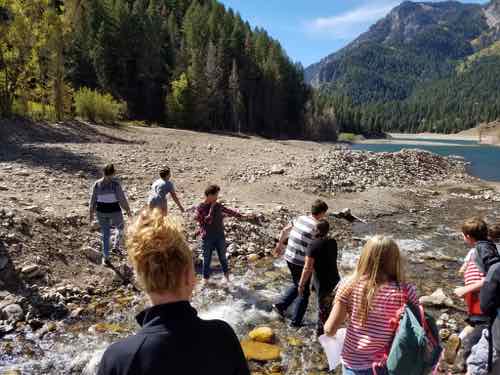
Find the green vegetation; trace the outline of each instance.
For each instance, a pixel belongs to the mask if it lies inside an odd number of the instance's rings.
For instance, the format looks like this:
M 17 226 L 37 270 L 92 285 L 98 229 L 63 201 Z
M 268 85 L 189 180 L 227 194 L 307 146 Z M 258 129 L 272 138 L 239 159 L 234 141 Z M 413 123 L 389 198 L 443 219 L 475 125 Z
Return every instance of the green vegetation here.
M 81 88 L 75 95 L 75 106 L 77 115 L 85 119 L 93 122 L 114 123 L 121 119 L 125 113 L 125 104 L 117 101 L 109 94 L 100 94 L 99 92 L 86 88 Z
M 350 142 L 348 143 L 355 142 L 357 139 L 358 137 L 359 136 L 353 133 L 340 133 L 338 137 L 338 141 L 343 142 Z
M 304 83 L 302 67 L 290 61 L 278 42 L 261 29 L 253 29 L 236 13 L 214 0 L 64 0 L 2 0 L 0 4 L 2 18 L 0 28 L 0 117 L 16 115 L 32 116 L 27 103 L 37 103 L 51 111 L 35 111 L 48 119 L 74 116 L 75 107 L 82 116 L 103 121 L 113 120 L 117 111 L 111 97 L 126 103 L 128 119 L 158 123 L 174 127 L 211 131 L 215 130 L 257 133 L 268 136 L 302 136 L 307 135 L 305 113 L 310 91 Z M 111 95 L 99 99 L 84 88 Z

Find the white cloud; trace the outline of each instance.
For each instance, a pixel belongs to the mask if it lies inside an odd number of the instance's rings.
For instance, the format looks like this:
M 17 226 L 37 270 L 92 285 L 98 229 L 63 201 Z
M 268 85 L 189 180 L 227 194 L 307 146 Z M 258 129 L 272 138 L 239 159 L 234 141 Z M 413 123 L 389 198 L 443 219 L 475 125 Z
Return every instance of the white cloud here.
M 308 33 L 312 35 L 332 39 L 342 40 L 351 39 L 357 36 L 362 32 L 367 30 L 372 24 L 389 13 L 389 12 L 402 1 L 393 1 L 381 0 L 373 1 L 373 0 L 358 7 L 337 15 L 329 17 L 319 17 L 313 20 L 306 22 L 305 26 Z

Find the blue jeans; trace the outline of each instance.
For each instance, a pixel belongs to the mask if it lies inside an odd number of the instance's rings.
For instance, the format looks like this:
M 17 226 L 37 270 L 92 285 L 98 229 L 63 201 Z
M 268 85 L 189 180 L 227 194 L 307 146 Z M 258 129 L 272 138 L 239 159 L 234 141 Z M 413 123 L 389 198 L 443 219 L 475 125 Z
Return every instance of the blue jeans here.
M 114 238 L 113 248 L 118 246 L 120 242 L 123 235 L 124 224 L 123 215 L 121 211 L 116 212 L 108 213 L 97 212 L 96 216 L 100 227 L 102 243 L 103 256 L 108 259 L 109 255 L 110 245 L 111 230 L 113 227 L 116 228 L 117 232 Z
M 203 263 L 203 275 L 204 279 L 210 278 L 211 268 L 210 268 L 213 250 L 216 250 L 217 252 L 220 264 L 225 275 L 228 273 L 228 265 L 226 255 L 226 246 L 225 239 L 224 235 L 211 235 L 213 236 L 208 236 L 202 239 Z
M 343 366 L 343 369 L 342 374 L 345 375 L 374 375 L 373 368 L 356 370 L 347 368 L 348 367 Z M 377 375 L 387 375 L 387 369 L 385 368 L 377 368 Z
M 276 305 L 277 308 L 285 312 L 293 302 L 297 299 L 297 303 L 295 306 L 292 317 L 292 324 L 297 325 L 301 325 L 304 316 L 307 309 L 310 293 L 310 281 L 308 281 L 304 289 L 304 292 L 302 296 L 299 296 L 298 287 L 303 270 L 303 266 L 296 265 L 292 263 L 287 262 L 292 278 L 293 284 L 285 293 L 281 300 Z

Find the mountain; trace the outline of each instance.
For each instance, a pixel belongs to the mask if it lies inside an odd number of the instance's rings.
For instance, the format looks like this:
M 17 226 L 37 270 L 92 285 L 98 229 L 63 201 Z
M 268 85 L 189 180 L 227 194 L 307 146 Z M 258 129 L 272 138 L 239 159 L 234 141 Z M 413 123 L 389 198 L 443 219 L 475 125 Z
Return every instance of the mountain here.
M 451 1 L 437 3 L 415 2 L 406 1 L 395 8 L 385 17 L 372 26 L 369 30 L 344 48 L 305 69 L 305 80 L 315 87 L 320 87 L 336 94 L 347 95 L 357 104 L 406 100 L 417 90 L 432 82 L 450 77 L 457 73 L 457 66 L 465 66 L 500 39 L 500 0 L 495 0 L 485 6 Z

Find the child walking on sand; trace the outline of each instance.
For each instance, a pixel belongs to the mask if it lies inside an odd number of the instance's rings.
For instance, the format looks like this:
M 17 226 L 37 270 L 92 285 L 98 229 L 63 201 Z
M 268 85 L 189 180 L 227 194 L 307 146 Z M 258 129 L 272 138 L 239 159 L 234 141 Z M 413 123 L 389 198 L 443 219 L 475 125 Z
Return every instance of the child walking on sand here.
M 184 209 L 177 196 L 174 185 L 171 180 L 170 182 L 171 172 L 169 167 L 163 167 L 159 173 L 160 178 L 155 181 L 152 185 L 148 200 L 148 204 L 150 209 L 158 208 L 166 216 L 168 212 L 168 208 L 167 195 L 170 194 L 170 195 L 179 208 L 181 212 L 184 212 Z

